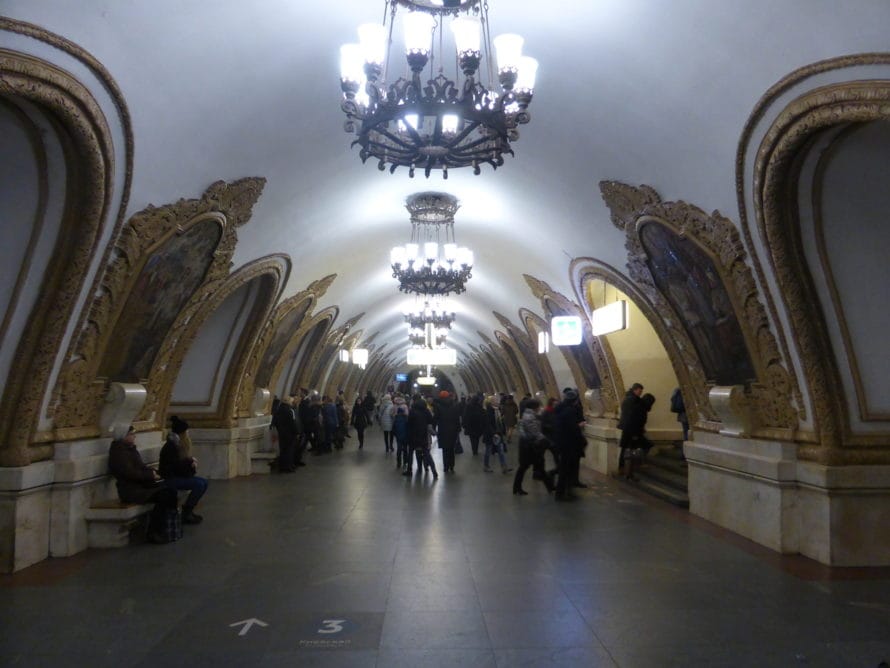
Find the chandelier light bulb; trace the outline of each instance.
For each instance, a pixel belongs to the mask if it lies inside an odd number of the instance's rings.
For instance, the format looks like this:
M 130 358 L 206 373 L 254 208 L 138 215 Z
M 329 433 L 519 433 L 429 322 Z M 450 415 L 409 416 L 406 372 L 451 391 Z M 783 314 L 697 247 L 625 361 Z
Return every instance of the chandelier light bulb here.
M 405 247 L 406 254 L 407 260 L 411 261 L 415 260 L 418 256 L 419 248 L 418 244 L 414 243 L 408 243 Z
M 352 44 L 341 45 L 340 52 L 340 60 L 341 80 L 345 82 L 353 82 L 358 83 L 365 79 L 362 50 L 359 44 Z
M 387 44 L 387 32 L 384 25 L 376 23 L 367 23 L 359 26 L 358 29 L 359 41 L 364 62 L 381 67 L 385 61 Z
M 462 16 L 453 20 L 451 24 L 452 29 L 458 54 L 471 53 L 478 53 L 480 49 L 481 25 L 479 19 L 467 16 Z
M 438 258 L 438 243 L 434 242 L 426 242 L 424 245 L 424 251 L 427 262 L 431 262 L 436 263 Z
M 435 25 L 435 20 L 433 16 L 424 12 L 415 11 L 407 14 L 404 19 L 404 36 L 406 53 L 428 55 L 430 51 L 432 40 L 432 32 Z
M 515 90 L 529 93 L 533 93 L 538 66 L 538 60 L 527 56 L 522 56 L 518 62 L 518 69 L 517 78 L 514 87 Z
M 500 35 L 492 40 L 497 54 L 497 63 L 499 72 L 511 71 L 514 72 L 518 70 L 519 66 L 519 61 L 522 55 L 522 50 L 524 39 L 519 35 L 509 33 Z
M 453 243 L 446 243 L 443 247 L 444 256 L 447 262 L 452 263 L 456 260 L 457 256 L 457 245 Z

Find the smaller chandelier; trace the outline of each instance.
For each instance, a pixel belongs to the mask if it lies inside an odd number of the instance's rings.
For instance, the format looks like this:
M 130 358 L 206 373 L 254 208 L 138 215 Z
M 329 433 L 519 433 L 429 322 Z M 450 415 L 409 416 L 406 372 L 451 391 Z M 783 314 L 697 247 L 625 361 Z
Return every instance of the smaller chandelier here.
M 410 243 L 392 249 L 390 259 L 394 278 L 399 279 L 400 291 L 422 295 L 438 295 L 459 294 L 465 291 L 465 283 L 471 276 L 474 258 L 472 251 L 464 247 L 458 247 L 454 241 L 454 215 L 459 206 L 457 199 L 449 194 L 433 192 L 411 194 L 407 200 L 406 207 L 411 215 L 412 230 Z
M 437 328 L 449 330 L 455 319 L 455 312 L 443 305 L 441 306 L 427 302 L 422 307 L 416 308 L 413 311 L 404 313 L 405 320 L 411 329 L 423 329 L 425 325 L 430 324 Z
M 487 0 L 386 0 L 383 23 L 359 25 L 359 43 L 341 46 L 341 108 L 346 115 L 345 131 L 356 134 L 362 162 L 375 157 L 379 169 L 393 172 L 400 166 L 408 167 L 411 178 L 416 169 L 422 169 L 428 178 L 433 169 L 441 169 L 445 179 L 449 168 L 472 166 L 475 175 L 486 162 L 496 169 L 504 163 L 504 154 L 514 154 L 510 144 L 519 138 L 518 126 L 529 122 L 528 106 L 533 98 L 538 61 L 522 55 L 523 37 L 510 33 L 491 40 Z M 396 63 L 389 60 L 393 29 L 399 7 L 410 11 L 402 12 L 407 72 L 387 86 L 386 75 L 397 77 Z M 444 26 L 450 19 L 455 55 L 447 57 L 443 50 Z M 455 63 L 453 79 L 448 79 L 442 71 L 447 63 Z M 421 76 L 429 63 L 429 79 Z

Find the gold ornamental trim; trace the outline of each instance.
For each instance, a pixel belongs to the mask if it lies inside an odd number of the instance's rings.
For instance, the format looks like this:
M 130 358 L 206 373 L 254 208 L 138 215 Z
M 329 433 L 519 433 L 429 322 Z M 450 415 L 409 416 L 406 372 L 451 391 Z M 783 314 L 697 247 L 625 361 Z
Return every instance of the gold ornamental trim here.
M 111 211 L 116 163 L 113 137 L 101 107 L 86 87 L 69 73 L 43 60 L 0 48 L 0 97 L 25 101 L 62 128 L 60 140 L 67 144 L 65 154 L 69 177 L 66 203 L 50 262 L 42 280 L 40 297 L 29 318 L 26 330 L 16 349 L 0 402 L 0 466 L 18 466 L 53 457 L 53 449 L 37 433 L 41 407 L 58 353 L 105 226 L 122 219 L 128 198 L 132 160 L 132 136 L 127 109 L 113 80 L 88 54 L 65 40 L 35 26 L 0 16 L 0 29 L 26 35 L 65 51 L 92 69 L 117 108 L 125 143 L 124 182 L 120 185 L 121 200 L 118 210 Z
M 243 387 L 253 388 L 252 378 L 246 371 L 261 328 L 268 319 L 277 297 L 288 278 L 291 269 L 290 258 L 282 253 L 259 258 L 235 271 L 212 294 L 189 324 L 189 328 L 183 335 L 179 343 L 182 353 L 168 369 L 165 383 L 159 394 L 159 405 L 166 407 L 158 422 L 165 425 L 170 403 L 169 399 L 187 353 L 201 329 L 210 317 L 232 294 L 255 281 L 260 281 L 257 294 L 244 327 L 238 336 L 238 345 L 224 374 L 223 387 L 216 410 L 212 412 L 192 413 L 178 409 L 178 414 L 195 426 L 225 428 L 235 427 L 238 417 L 250 416 L 250 404 L 239 405 Z
M 301 327 L 312 318 L 311 312 L 317 302 L 322 298 L 338 275 L 330 274 L 309 284 L 306 288 L 278 304 L 273 313 L 264 323 L 245 368 L 245 376 L 251 380 L 242 384 L 238 405 L 239 415 L 250 409 L 256 389 L 262 387 L 273 392 L 281 370 L 279 364 L 286 356 L 291 344 L 295 345 L 302 331 Z M 273 342 L 282 324 L 293 311 L 305 305 L 305 310 L 295 330 L 282 350 L 282 354 L 271 370 L 268 385 L 257 385 L 257 375 L 269 347 Z
M 819 445 L 799 447 L 800 457 L 829 465 L 890 463 L 890 451 L 886 444 L 886 436 L 869 436 L 853 434 L 838 367 L 825 322 L 799 239 L 795 197 L 798 186 L 800 157 L 817 134 L 835 127 L 890 119 L 890 80 L 850 81 L 816 88 L 796 98 L 779 113 L 760 142 L 753 170 L 754 226 L 768 250 L 767 258 L 780 290 L 791 322 L 792 335 L 801 363 L 814 413 L 813 419 Z M 821 71 L 861 65 L 890 64 L 890 54 L 867 54 L 820 63 Z M 773 99 L 765 97 L 749 122 L 740 144 L 738 167 L 744 169 L 744 153 L 754 126 Z M 745 216 L 743 175 L 739 173 L 737 182 L 744 231 L 750 242 L 751 230 Z M 811 76 L 808 69 L 786 78 L 789 86 Z
M 622 387 L 616 387 L 613 377 L 617 366 L 610 349 L 607 351 L 600 338 L 593 335 L 589 320 L 586 316 L 583 308 L 564 295 L 556 291 L 547 283 L 528 274 L 523 274 L 525 279 L 535 297 L 539 299 L 545 313 L 553 313 L 549 303 L 551 302 L 566 312 L 581 317 L 583 329 L 583 343 L 592 359 L 601 387 L 589 387 L 586 379 L 586 375 L 575 356 L 565 348 L 559 348 L 571 371 L 577 388 L 582 396 L 587 389 L 600 389 L 604 410 L 607 415 L 616 414 L 624 393 Z
M 100 274 L 94 299 L 83 311 L 76 336 L 71 345 L 56 388 L 53 417 L 57 429 L 76 429 L 94 435 L 99 433 L 98 420 L 102 397 L 110 380 L 99 376 L 102 362 L 112 343 L 110 339 L 135 281 L 153 252 L 174 236 L 209 220 L 220 225 L 221 235 L 206 275 L 168 332 L 154 360 L 146 382 L 147 398 L 138 419 L 156 427 L 160 426 L 166 404 L 160 404 L 162 397 L 167 399 L 174 379 L 168 371 L 178 369 L 186 349 L 181 344 L 182 337 L 192 331 L 194 318 L 226 281 L 237 240 L 235 226 L 245 224 L 266 180 L 257 176 L 228 183 L 219 181 L 211 185 L 200 199 L 182 199 L 175 203 L 159 207 L 150 205 L 130 218 L 113 245 L 112 259 Z
M 536 337 L 532 337 L 529 332 L 516 325 L 505 316 L 494 311 L 495 316 L 502 325 L 520 353 L 520 359 L 524 360 L 528 368 L 533 370 L 530 377 L 541 387 L 532 388 L 532 392 L 539 391 L 547 392 L 549 396 L 558 396 L 558 386 L 547 355 L 538 353 Z
M 654 190 L 646 186 L 646 204 L 632 216 L 623 218 L 630 276 L 654 308 L 669 336 L 683 352 L 684 362 L 688 365 L 690 386 L 695 394 L 695 403 L 700 409 L 708 405 L 706 393 L 710 385 L 695 347 L 681 323 L 681 318 L 655 284 L 640 237 L 641 227 L 652 222 L 665 226 L 679 236 L 690 240 L 711 259 L 728 294 L 757 376 L 756 381 L 746 384 L 746 395 L 759 421 L 758 428 L 787 430 L 788 439 L 798 424 L 798 414 L 793 404 L 793 381 L 772 331 L 738 231 L 733 223 L 717 211 L 708 214 L 696 206 L 680 201 L 674 202 L 652 201 Z M 611 198 L 616 189 L 614 181 L 601 184 L 604 201 L 611 208 L 613 204 Z M 623 192 L 633 187 L 620 183 Z

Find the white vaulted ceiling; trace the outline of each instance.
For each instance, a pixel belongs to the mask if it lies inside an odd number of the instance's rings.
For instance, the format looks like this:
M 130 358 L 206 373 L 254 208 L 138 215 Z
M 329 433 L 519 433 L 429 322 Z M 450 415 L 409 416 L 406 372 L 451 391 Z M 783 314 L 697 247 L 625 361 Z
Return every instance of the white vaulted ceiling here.
M 516 320 L 519 307 L 541 311 L 521 275 L 530 273 L 570 296 L 569 257 L 592 256 L 623 270 L 626 260 L 623 234 L 612 225 L 596 184 L 605 179 L 653 186 L 665 200 L 683 199 L 738 221 L 735 163 L 740 134 L 759 97 L 785 74 L 812 62 L 841 55 L 887 50 L 890 4 L 884 0 L 750 0 L 585 0 L 543 3 L 539 0 L 489 0 L 493 34 L 516 31 L 526 37 L 526 51 L 541 62 L 531 119 L 503 168 L 476 176 L 455 169 L 444 182 L 438 174 L 410 179 L 404 169 L 391 175 L 361 161 L 342 127 L 338 73 L 338 46 L 354 39 L 356 25 L 382 17 L 383 0 L 306 0 L 213 1 L 3 0 L 2 13 L 63 35 L 99 59 L 119 85 L 130 111 L 135 142 L 134 170 L 128 212 L 201 195 L 211 182 L 260 175 L 268 180 L 250 223 L 239 231 L 235 266 L 274 252 L 290 254 L 294 265 L 284 298 L 331 272 L 339 276 L 318 306 L 339 305 L 338 325 L 360 312 L 367 314 L 356 324 L 367 334 L 379 331 L 375 344 L 406 339 L 400 312 L 404 301 L 388 268 L 389 248 L 406 241 L 410 229 L 403 201 L 418 190 L 446 190 L 462 201 L 455 225 L 457 241 L 475 250 L 476 269 L 465 294 L 454 300 L 459 314 L 453 338 L 456 344 L 478 343 L 477 330 L 501 329 L 492 310 Z

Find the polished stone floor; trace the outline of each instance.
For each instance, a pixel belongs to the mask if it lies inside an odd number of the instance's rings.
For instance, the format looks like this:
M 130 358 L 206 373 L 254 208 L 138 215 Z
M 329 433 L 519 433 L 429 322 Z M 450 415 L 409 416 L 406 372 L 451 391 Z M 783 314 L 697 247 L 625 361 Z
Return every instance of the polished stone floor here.
M 590 485 L 574 503 L 556 503 L 539 484 L 527 479 L 528 497 L 512 496 L 510 476 L 482 472 L 481 457 L 460 454 L 455 475 L 402 477 L 383 450 L 380 432 L 369 431 L 365 451 L 347 450 L 309 460 L 296 474 L 213 481 L 201 509 L 205 523 L 186 528 L 184 540 L 165 546 L 145 544 L 46 561 L 12 576 L 0 576 L 0 666 L 473 666 L 757 666 L 876 666 L 890 658 L 890 570 L 830 570 L 799 557 L 782 558 L 614 481 L 585 470 Z

